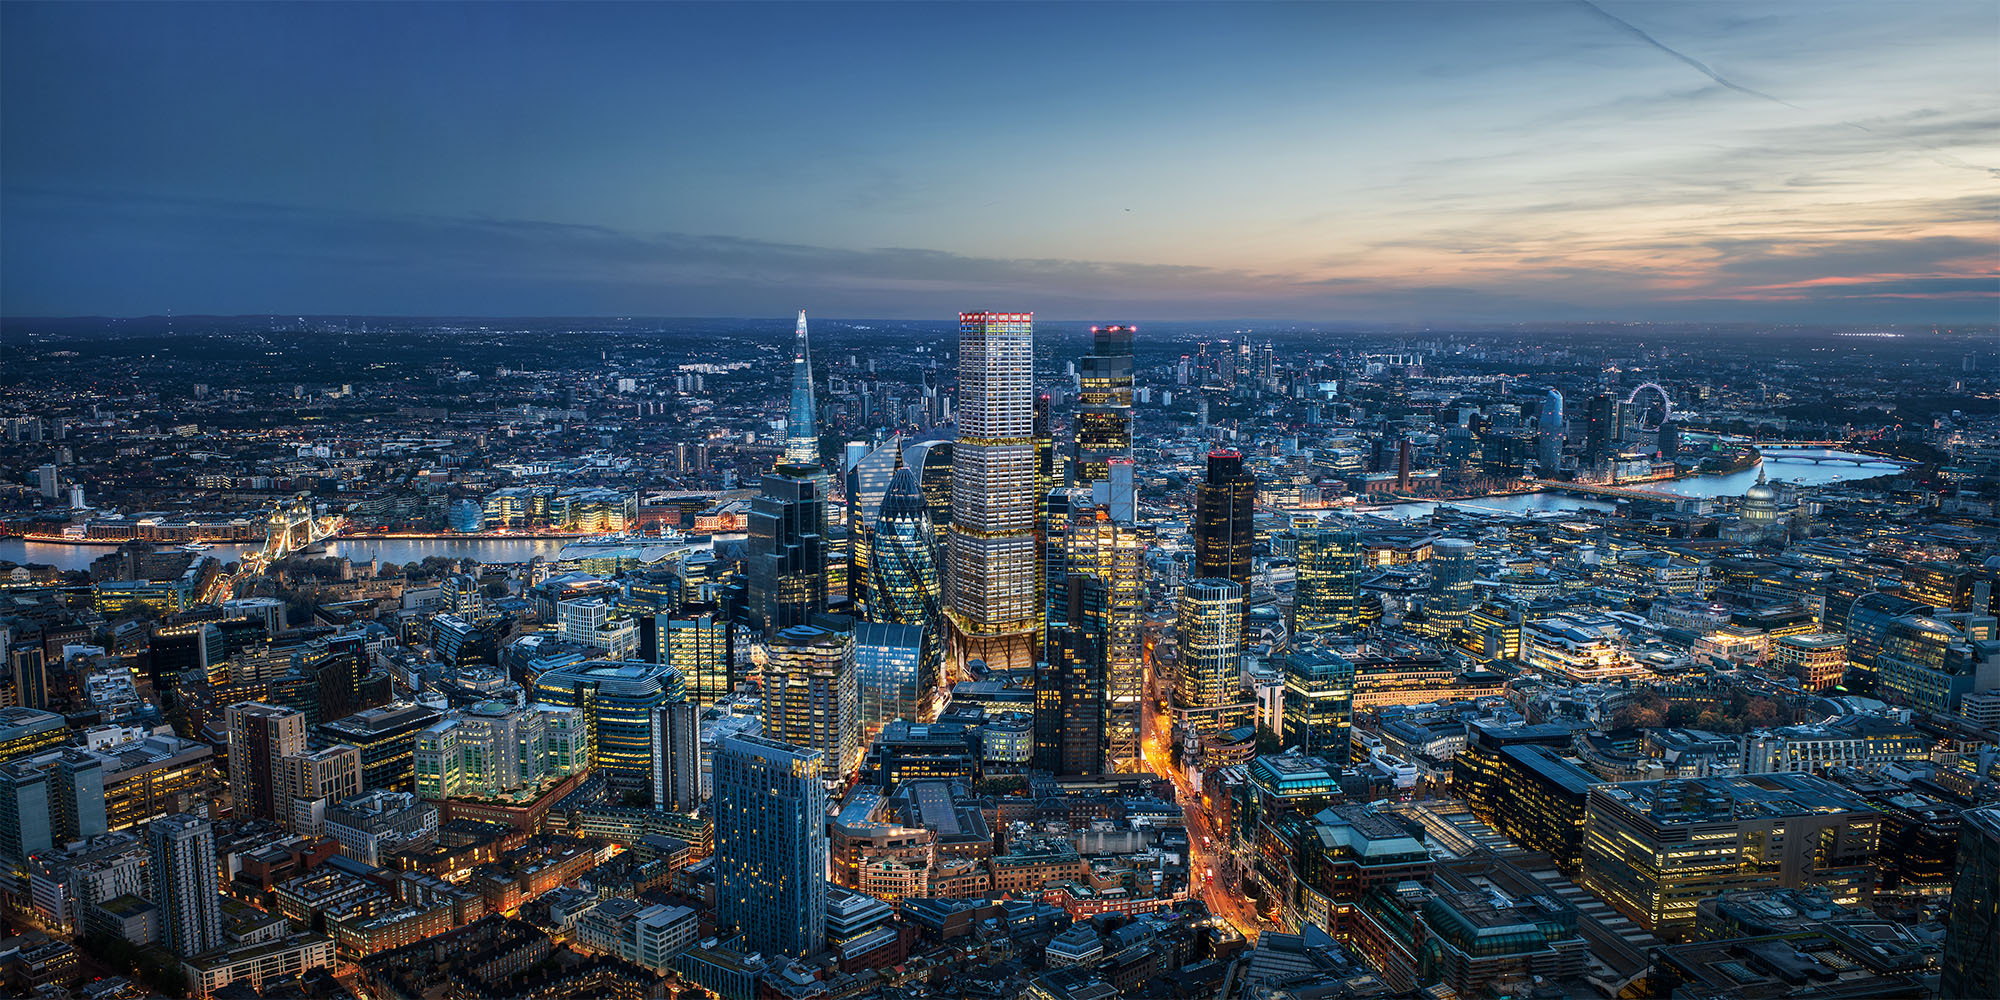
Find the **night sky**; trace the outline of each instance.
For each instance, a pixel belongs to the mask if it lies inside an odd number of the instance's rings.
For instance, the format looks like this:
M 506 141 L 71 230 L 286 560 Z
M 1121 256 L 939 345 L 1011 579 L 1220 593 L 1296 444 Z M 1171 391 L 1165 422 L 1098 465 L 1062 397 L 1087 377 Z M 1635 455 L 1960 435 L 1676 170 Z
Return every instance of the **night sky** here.
M 10 316 L 174 313 L 617 315 L 939 317 L 963 308 L 1033 309 L 1051 318 L 1520 321 L 1993 322 L 2000 303 L 2000 3 L 1635 3 L 1597 3 L 555 5 L 0 3 L 0 311 Z

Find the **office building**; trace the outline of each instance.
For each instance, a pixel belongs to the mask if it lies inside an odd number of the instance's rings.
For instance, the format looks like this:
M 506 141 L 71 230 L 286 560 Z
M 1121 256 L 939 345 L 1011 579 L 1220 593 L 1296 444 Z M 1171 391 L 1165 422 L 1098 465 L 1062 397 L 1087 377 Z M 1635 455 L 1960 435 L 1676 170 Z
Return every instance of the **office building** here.
M 1093 350 L 1078 363 L 1078 406 L 1075 436 L 1076 482 L 1082 486 L 1108 480 L 1110 459 L 1130 459 L 1132 452 L 1131 430 L 1134 376 L 1133 343 L 1136 327 L 1129 325 L 1092 326 Z
M 17 706 L 42 711 L 48 708 L 48 694 L 47 653 L 43 646 L 36 642 L 13 643 L 7 651 L 8 665 L 11 676 L 13 693 Z
M 1932 615 L 1909 615 L 1890 622 L 1882 636 L 1877 658 L 1877 697 L 1891 704 L 1909 706 L 1930 715 L 1955 715 L 1966 694 L 2000 689 L 2000 638 L 1996 638 L 1996 620 L 1990 615 L 1952 612 Z
M 0 865 L 18 866 L 35 853 L 49 849 L 54 843 L 53 825 L 51 821 L 51 794 L 49 775 L 25 760 L 0 765 Z
M 1770 643 L 1771 666 L 1798 679 L 1806 691 L 1816 692 L 1840 683 L 1848 665 L 1847 636 L 1837 633 L 1814 633 L 1779 637 Z
M 311 731 L 310 744 L 316 749 L 342 744 L 355 747 L 360 754 L 362 788 L 409 792 L 413 786 L 413 756 L 418 734 L 443 719 L 444 713 L 432 707 L 405 702 L 396 702 L 319 724 Z
M 713 765 L 716 844 L 714 864 L 717 924 L 742 935 L 748 950 L 803 958 L 824 948 L 829 845 L 826 827 L 827 795 L 821 776 L 827 768 L 820 751 L 756 736 L 728 736 L 716 748 Z
M 655 809 L 683 813 L 693 813 L 702 801 L 702 776 L 701 743 L 698 723 L 700 708 L 687 699 L 657 706 L 652 713 L 652 777 L 651 786 L 652 802 Z
M 1103 773 L 1107 708 L 1106 669 L 1101 633 L 1088 625 L 1084 605 L 1102 602 L 1102 588 L 1081 578 L 1070 578 L 1070 620 L 1050 630 L 1043 661 L 1036 670 L 1034 717 L 1034 767 L 1062 776 L 1088 776 Z
M 796 466 L 818 466 L 820 459 L 817 419 L 806 315 L 802 309 L 797 317 L 793 347 L 793 366 L 789 412 L 784 443 L 782 464 Z
M 1956 877 L 1952 886 L 1939 985 L 1941 1000 L 1982 1000 L 2000 996 L 2000 805 L 1967 810 L 1961 816 Z
M 340 855 L 371 866 L 386 866 L 387 856 L 399 850 L 417 848 L 434 842 L 439 829 L 439 814 L 435 806 L 411 793 L 376 789 L 340 802 L 325 810 L 324 833 L 336 841 Z
M 942 581 L 936 562 L 937 547 L 928 510 L 915 469 L 897 468 L 882 501 L 870 538 L 868 568 L 870 578 L 868 616 L 874 622 L 915 627 L 921 629 L 920 688 L 934 687 L 941 677 L 946 641 Z
M 995 669 L 1032 670 L 1043 609 L 1036 548 L 1037 477 L 1034 443 L 1033 326 L 1031 313 L 960 313 L 958 401 L 958 437 L 952 452 L 951 528 L 948 536 L 953 663 L 981 659 Z
M 1880 815 L 1870 804 L 1838 785 L 1805 773 L 1768 774 L 1599 784 L 1590 790 L 1582 854 L 1583 884 L 1630 919 L 1664 937 L 1682 935 L 1693 928 L 1699 902 L 1722 893 L 1744 889 L 1818 887 L 1840 903 L 1865 903 L 1873 890 Z
M 279 820 L 294 832 L 315 836 L 323 832 L 325 810 L 332 805 L 362 793 L 359 749 L 349 746 L 335 745 L 317 750 L 306 750 L 280 758 L 278 764 L 284 787 L 284 811 Z
M 1478 602 L 1475 588 L 1477 544 L 1469 540 L 1454 538 L 1440 538 L 1432 544 L 1431 581 L 1426 609 L 1430 617 L 1455 627 Z
M 66 718 L 58 713 L 16 706 L 0 707 L 0 761 L 6 761 L 50 747 L 59 745 L 67 738 L 68 728 Z
M 863 729 L 861 744 L 865 746 L 887 723 L 899 719 L 921 722 L 930 719 L 936 677 L 927 670 L 924 628 L 914 625 L 862 622 L 853 626 L 855 670 L 859 695 L 859 716 Z
M 590 732 L 591 761 L 613 787 L 644 792 L 652 783 L 652 711 L 659 706 L 686 699 L 683 676 L 665 665 L 632 661 L 584 661 L 544 672 L 535 682 L 534 697 L 545 705 L 573 707 L 583 714 Z
M 858 678 L 855 670 L 853 633 L 803 624 L 778 632 L 770 643 L 762 683 L 764 735 L 778 741 L 819 751 L 827 782 L 841 781 L 858 763 L 861 750 Z
M 306 750 L 306 715 L 298 710 L 254 702 L 240 702 L 225 710 L 229 734 L 228 774 L 234 817 L 289 821 L 289 803 L 279 760 Z
M 1244 588 L 1249 587 L 1255 538 L 1253 521 L 1257 481 L 1246 469 L 1240 452 L 1218 449 L 1208 455 L 1206 477 L 1198 486 L 1194 530 L 1196 551 L 1194 572 L 1200 577 L 1232 581 Z
M 681 676 L 688 700 L 704 708 L 725 699 L 733 691 L 731 624 L 714 603 L 685 605 L 670 618 L 654 616 L 659 638 L 659 660 Z
M 892 487 L 895 475 L 902 467 L 902 438 L 893 435 L 885 442 L 866 450 L 849 464 L 844 472 L 848 518 L 846 535 L 849 570 L 848 598 L 856 608 L 868 609 L 873 599 L 874 589 L 872 538 L 886 496 Z
M 1296 649 L 1285 659 L 1281 738 L 1284 746 L 1342 765 L 1350 762 L 1355 668 L 1353 662 L 1333 651 L 1308 647 Z
M 1154 528 L 1119 521 L 1105 505 L 1076 509 L 1073 492 L 1057 490 L 1050 501 L 1051 540 L 1048 570 L 1049 621 L 1053 625 L 1070 621 L 1067 580 L 1082 578 L 1098 589 L 1082 622 L 1103 646 L 1105 664 L 1107 764 L 1124 772 L 1139 769 L 1138 737 L 1140 706 L 1145 670 L 1144 609 L 1149 572 L 1144 559 L 1154 537 Z
M 1354 631 L 1360 624 L 1360 580 L 1366 553 L 1357 535 L 1353 531 L 1333 530 L 1317 524 L 1298 530 L 1295 595 L 1293 607 L 1294 631 L 1300 634 Z
M 1829 629 L 1844 632 L 1848 637 L 1848 669 L 1842 684 L 1852 693 L 1874 696 L 1879 678 L 1879 659 L 1888 645 L 1890 631 L 1897 620 L 1908 617 L 1930 615 L 1935 609 L 1928 605 L 1893 594 L 1868 591 L 1859 595 L 1850 602 L 1843 602 L 1840 595 L 1828 594 L 1826 615 Z
M 191 814 L 176 814 L 153 821 L 146 829 L 154 903 L 158 909 L 162 943 L 173 953 L 187 959 L 219 948 L 223 943 L 214 833 L 210 821 Z
M 1213 710 L 1239 702 L 1240 662 L 1244 607 L 1243 588 L 1232 580 L 1212 578 L 1191 580 L 1183 586 L 1177 610 L 1178 651 L 1180 660 L 1180 676 L 1175 699 L 1184 709 Z
M 427 799 L 494 799 L 534 795 L 544 784 L 567 777 L 590 767 L 592 736 L 588 710 L 540 703 L 519 709 L 502 702 L 485 702 L 440 721 L 417 734 L 413 757 L 415 793 Z M 648 716 L 642 741 L 646 772 L 650 779 L 650 720 Z
M 752 499 L 748 522 L 748 549 L 745 561 L 747 619 L 751 627 L 769 636 L 790 627 L 807 624 L 826 608 L 829 595 L 826 474 L 816 466 L 783 465 L 762 478 L 759 494 Z

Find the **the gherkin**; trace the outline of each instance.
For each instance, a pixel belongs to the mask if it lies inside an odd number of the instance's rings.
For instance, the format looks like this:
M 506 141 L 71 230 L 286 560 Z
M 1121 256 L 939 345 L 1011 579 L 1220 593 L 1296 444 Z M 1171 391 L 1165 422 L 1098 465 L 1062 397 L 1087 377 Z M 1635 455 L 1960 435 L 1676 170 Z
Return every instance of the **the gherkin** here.
M 942 588 L 935 556 L 935 542 L 927 504 L 919 486 L 916 470 L 906 467 L 896 470 L 884 496 L 872 536 L 869 563 L 869 617 L 881 622 L 922 626 L 924 635 L 923 671 L 926 691 L 937 678 L 942 659 Z

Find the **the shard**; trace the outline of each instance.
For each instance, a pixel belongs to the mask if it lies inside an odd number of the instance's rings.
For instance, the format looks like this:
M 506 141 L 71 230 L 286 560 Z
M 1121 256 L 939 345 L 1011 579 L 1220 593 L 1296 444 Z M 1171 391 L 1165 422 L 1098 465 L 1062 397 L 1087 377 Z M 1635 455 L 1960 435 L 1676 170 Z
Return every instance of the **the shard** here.
M 783 453 L 783 465 L 817 465 L 820 460 L 806 315 L 802 309 L 797 316 L 789 414 Z

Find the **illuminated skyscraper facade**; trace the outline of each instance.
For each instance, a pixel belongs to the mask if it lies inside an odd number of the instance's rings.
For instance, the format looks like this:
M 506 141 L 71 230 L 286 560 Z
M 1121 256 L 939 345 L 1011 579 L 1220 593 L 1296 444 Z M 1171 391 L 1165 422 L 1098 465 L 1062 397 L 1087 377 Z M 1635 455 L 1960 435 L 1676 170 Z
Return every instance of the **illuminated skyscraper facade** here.
M 1180 674 L 1177 698 L 1188 709 L 1215 709 L 1237 702 L 1240 685 L 1240 662 L 1244 607 L 1243 587 L 1230 579 L 1204 578 L 1190 581 L 1183 586 L 1177 610 Z
M 1198 487 L 1195 538 L 1196 549 L 1195 572 L 1200 577 L 1230 580 L 1245 588 L 1249 587 L 1254 541 L 1255 478 L 1245 469 L 1241 453 L 1228 450 L 1217 450 L 1209 454 L 1206 479 Z
M 1075 431 L 1076 477 L 1078 484 L 1092 484 L 1106 479 L 1108 461 L 1114 458 L 1130 458 L 1132 446 L 1131 431 L 1134 380 L 1133 339 L 1137 327 L 1127 325 L 1092 326 L 1093 344 L 1092 353 L 1083 357 L 1078 367 L 1079 406 Z
M 879 622 L 920 627 L 923 631 L 923 674 L 928 686 L 934 686 L 940 676 L 945 642 L 942 582 L 935 561 L 936 546 L 926 502 L 920 491 L 916 470 L 907 467 L 897 470 L 882 501 L 871 538 L 869 562 L 870 584 L 869 618 Z
M 826 609 L 828 594 L 828 573 L 826 476 L 817 467 L 785 466 L 764 476 L 760 494 L 752 500 L 748 523 L 748 552 L 745 568 L 749 625 L 769 635 L 790 627 L 809 623 L 814 615 Z
M 858 680 L 854 659 L 854 638 L 851 633 L 802 624 L 781 631 L 772 638 L 762 679 L 764 734 L 774 740 L 820 751 L 826 781 L 838 781 L 859 763 L 861 727 Z
M 860 742 L 865 747 L 888 723 L 900 719 L 921 722 L 929 721 L 932 694 L 935 688 L 935 674 L 926 672 L 924 631 L 921 626 L 861 621 L 854 626 L 854 660 L 859 702 L 858 714 L 863 731 Z
M 794 345 L 794 358 L 789 411 L 782 463 L 789 465 L 818 465 L 820 461 L 816 409 L 811 367 L 806 314 L 802 309 L 797 316 Z
M 1293 629 L 1298 633 L 1352 630 L 1359 622 L 1360 580 L 1366 552 L 1354 532 L 1313 525 L 1299 530 Z
M 744 935 L 744 951 L 803 957 L 820 952 L 826 939 L 826 893 L 829 846 L 826 821 L 827 793 L 821 779 L 824 766 L 820 751 L 763 737 L 725 736 L 714 752 L 712 767 L 714 785 L 716 917 L 722 928 Z
M 978 658 L 999 669 L 1032 669 L 1043 610 L 1036 547 L 1036 523 L 1032 313 L 962 313 L 960 317 L 958 405 L 958 436 L 952 455 L 952 523 L 949 537 L 951 618 L 955 662 Z
M 696 605 L 685 605 L 672 618 L 660 620 L 660 660 L 681 676 L 688 700 L 704 708 L 726 697 L 734 687 L 731 669 L 732 653 L 730 639 L 731 625 L 714 604 Z
M 1307 648 L 1294 650 L 1285 663 L 1282 717 L 1282 739 L 1285 747 L 1295 747 L 1307 754 L 1320 756 L 1334 763 L 1347 764 L 1351 756 L 1352 702 L 1355 668 L 1351 661 L 1329 650 Z
M 1147 573 L 1144 559 L 1154 535 L 1152 528 L 1114 520 L 1105 506 L 1075 506 L 1077 491 L 1056 491 L 1051 501 L 1049 611 L 1052 640 L 1056 625 L 1071 620 L 1065 580 L 1087 579 L 1102 592 L 1083 620 L 1102 647 L 1104 658 L 1104 685 L 1108 703 L 1105 727 L 1110 767 L 1121 770 L 1138 768 L 1139 713 L 1145 673 L 1144 613 Z
M 847 597 L 859 608 L 865 608 L 870 601 L 873 576 L 870 567 L 872 552 L 870 541 L 883 501 L 897 471 L 903 468 L 901 460 L 902 442 L 900 437 L 894 437 L 867 452 L 845 472 L 848 517 L 846 534 L 848 548 L 849 568 Z

